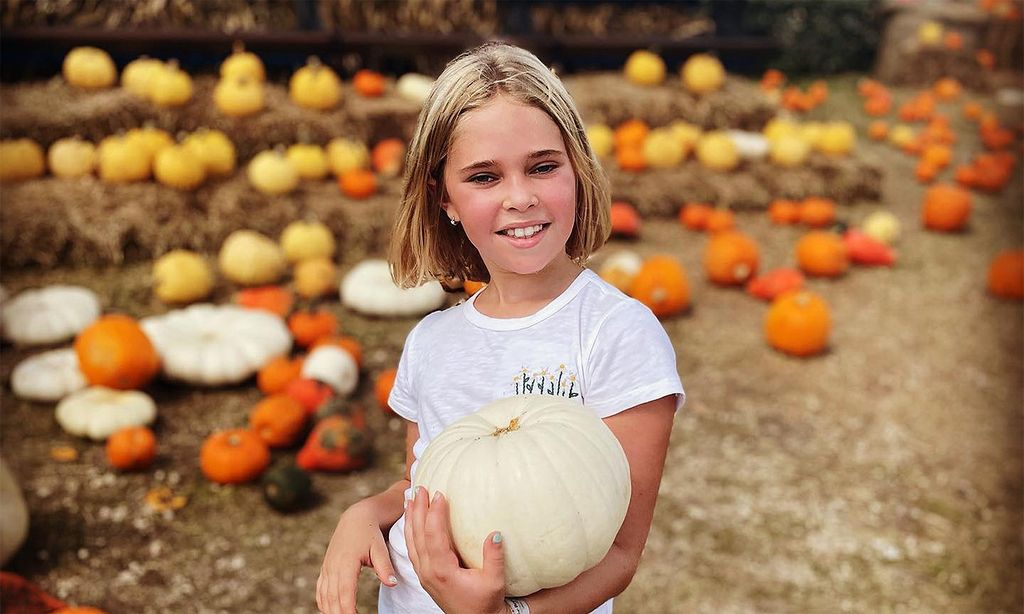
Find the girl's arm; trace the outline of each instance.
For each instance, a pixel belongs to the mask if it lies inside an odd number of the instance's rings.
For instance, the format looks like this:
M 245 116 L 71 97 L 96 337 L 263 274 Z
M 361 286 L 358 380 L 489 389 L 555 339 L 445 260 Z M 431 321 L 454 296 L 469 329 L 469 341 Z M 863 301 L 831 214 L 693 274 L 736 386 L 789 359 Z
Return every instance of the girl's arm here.
M 631 581 L 639 563 L 649 533 L 666 457 L 675 409 L 675 395 L 639 405 L 604 419 L 619 441 L 629 462 L 632 492 L 627 514 L 609 552 L 600 563 L 564 586 L 540 591 L 525 598 L 532 614 L 556 614 L 588 613 L 609 599 L 623 592 Z
M 363 566 L 371 567 L 382 583 L 393 586 L 394 571 L 384 536 L 404 512 L 404 492 L 410 485 L 410 470 L 413 457 L 412 448 L 418 437 L 418 425 L 409 421 L 406 436 L 406 469 L 404 479 L 398 481 L 382 492 L 357 502 L 343 512 L 328 545 L 317 584 L 317 604 L 320 610 L 328 614 L 345 614 L 354 613 L 358 575 Z

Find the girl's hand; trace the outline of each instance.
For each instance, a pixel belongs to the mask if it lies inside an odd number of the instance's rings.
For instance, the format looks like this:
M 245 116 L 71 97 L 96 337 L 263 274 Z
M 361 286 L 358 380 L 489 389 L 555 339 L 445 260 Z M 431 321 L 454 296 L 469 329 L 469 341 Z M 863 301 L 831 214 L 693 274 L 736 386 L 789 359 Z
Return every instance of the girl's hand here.
M 450 534 L 448 503 L 439 491 L 433 501 L 428 501 L 428 492 L 423 488 L 418 486 L 406 511 L 405 535 L 410 557 L 421 584 L 442 610 L 449 614 L 503 614 L 507 612 L 505 602 L 505 562 L 500 533 L 494 531 L 483 543 L 483 570 L 462 568 Z
M 380 525 L 369 506 L 356 504 L 346 510 L 342 515 L 328 546 L 317 583 L 316 601 L 320 612 L 327 614 L 354 614 L 358 576 L 362 566 L 372 567 L 381 582 L 389 586 L 396 585 L 394 571 Z

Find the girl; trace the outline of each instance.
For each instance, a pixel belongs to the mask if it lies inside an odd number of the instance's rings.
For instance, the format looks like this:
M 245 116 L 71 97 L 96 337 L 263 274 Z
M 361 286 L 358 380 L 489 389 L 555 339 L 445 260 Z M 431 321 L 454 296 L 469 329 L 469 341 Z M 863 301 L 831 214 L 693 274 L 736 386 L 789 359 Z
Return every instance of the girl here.
M 465 302 L 424 318 L 407 337 L 389 404 L 407 422 L 407 475 L 384 492 L 358 502 L 343 513 L 328 547 L 317 586 L 317 603 L 323 613 L 354 613 L 357 580 L 361 566 L 371 566 L 380 580 L 379 611 L 383 614 L 465 613 L 469 614 L 611 612 L 611 598 L 626 589 L 637 567 L 649 531 L 675 411 L 683 404 L 684 394 L 675 366 L 675 353 L 661 324 L 644 305 L 626 296 L 582 266 L 610 234 L 608 184 L 588 143 L 577 109 L 561 82 L 532 53 L 506 44 L 490 43 L 457 57 L 438 78 L 421 114 L 411 143 L 403 199 L 395 223 L 391 252 L 392 273 L 399 285 L 410 286 L 446 275 L 489 282 Z M 409 493 L 417 461 L 429 442 L 448 425 L 494 399 L 515 394 L 555 394 L 578 401 L 602 417 L 623 446 L 631 468 L 632 496 L 627 515 L 610 551 L 600 563 L 564 586 L 506 600 L 500 526 L 482 546 L 485 563 L 480 571 L 461 567 L 449 534 L 447 503 L 441 494 L 429 502 L 424 491 Z

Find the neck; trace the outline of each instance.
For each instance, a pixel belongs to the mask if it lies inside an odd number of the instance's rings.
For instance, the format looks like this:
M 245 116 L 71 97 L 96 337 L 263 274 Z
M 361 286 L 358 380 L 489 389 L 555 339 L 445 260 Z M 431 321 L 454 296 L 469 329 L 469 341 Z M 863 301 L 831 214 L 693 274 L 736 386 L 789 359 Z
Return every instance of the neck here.
M 503 271 L 491 270 L 491 279 L 486 288 L 477 298 L 474 304 L 478 311 L 491 317 L 506 318 L 523 317 L 534 313 L 558 296 L 572 283 L 581 272 L 581 268 L 567 257 L 555 259 L 543 270 L 530 274 L 520 274 Z

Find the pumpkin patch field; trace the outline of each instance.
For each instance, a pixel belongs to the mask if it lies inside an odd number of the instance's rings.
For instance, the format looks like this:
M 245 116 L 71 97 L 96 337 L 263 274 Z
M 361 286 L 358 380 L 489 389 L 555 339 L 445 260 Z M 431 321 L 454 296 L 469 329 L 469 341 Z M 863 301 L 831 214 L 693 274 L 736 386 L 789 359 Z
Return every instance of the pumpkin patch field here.
M 617 612 L 1015 612 L 1024 607 L 1024 192 L 1021 177 L 1021 127 L 996 116 L 994 95 L 970 89 L 886 86 L 858 73 L 781 85 L 781 74 L 754 78 L 728 74 L 712 55 L 667 68 L 648 52 L 616 72 L 565 76 L 613 186 L 613 236 L 587 266 L 652 308 L 672 340 L 688 399 L 676 418 L 654 520 L 639 572 L 615 605 Z M 322 557 L 341 510 L 403 476 L 405 424 L 385 404 L 406 335 L 424 314 L 466 298 L 461 279 L 399 292 L 382 262 L 401 187 L 401 167 L 424 85 L 369 72 L 341 76 L 315 58 L 275 84 L 241 56 L 225 73 L 184 79 L 177 66 L 162 66 L 133 94 L 127 73 L 109 90 L 101 58 L 50 121 L 28 104 L 69 86 L 58 79 L 5 88 L 0 193 L 4 341 L 0 349 L 0 454 L 28 509 L 28 533 L 3 566 L 62 602 L 117 612 L 316 612 L 314 593 Z M 375 612 L 377 579 L 364 570 L 359 585 L 359 611 Z

